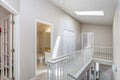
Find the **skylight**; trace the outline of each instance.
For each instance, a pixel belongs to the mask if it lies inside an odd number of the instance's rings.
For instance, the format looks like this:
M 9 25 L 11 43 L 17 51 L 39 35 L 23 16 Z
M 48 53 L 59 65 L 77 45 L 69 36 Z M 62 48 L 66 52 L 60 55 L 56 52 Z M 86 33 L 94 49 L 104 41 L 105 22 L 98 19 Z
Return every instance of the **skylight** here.
M 86 16 L 104 16 L 104 11 L 75 11 L 76 16 L 77 15 Z

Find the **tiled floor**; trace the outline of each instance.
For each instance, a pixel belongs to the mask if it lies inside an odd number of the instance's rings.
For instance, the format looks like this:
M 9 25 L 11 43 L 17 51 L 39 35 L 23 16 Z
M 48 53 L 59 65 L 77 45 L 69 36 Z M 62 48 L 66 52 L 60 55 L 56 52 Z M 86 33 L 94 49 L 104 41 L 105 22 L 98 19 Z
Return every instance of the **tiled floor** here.
M 38 75 L 36 80 L 47 80 L 47 65 L 44 63 L 42 63 L 38 62 L 37 69 L 37 75 Z
M 38 75 L 36 80 L 47 80 L 47 72 L 44 73 L 39 75 Z

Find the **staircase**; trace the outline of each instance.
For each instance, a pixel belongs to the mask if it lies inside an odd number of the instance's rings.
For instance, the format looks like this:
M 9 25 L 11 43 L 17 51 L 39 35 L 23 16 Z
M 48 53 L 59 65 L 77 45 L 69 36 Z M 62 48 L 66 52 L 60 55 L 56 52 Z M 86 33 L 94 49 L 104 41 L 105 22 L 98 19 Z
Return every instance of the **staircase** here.
M 95 46 L 97 47 L 91 47 L 77 51 L 70 53 L 67 55 L 61 56 L 54 59 L 50 60 L 47 62 L 48 64 L 47 80 L 81 80 L 80 78 L 82 77 L 83 73 L 85 73 L 88 69 L 90 66 L 94 64 L 94 62 L 98 62 L 104 64 L 112 65 L 112 48 L 110 47 L 101 47 Z

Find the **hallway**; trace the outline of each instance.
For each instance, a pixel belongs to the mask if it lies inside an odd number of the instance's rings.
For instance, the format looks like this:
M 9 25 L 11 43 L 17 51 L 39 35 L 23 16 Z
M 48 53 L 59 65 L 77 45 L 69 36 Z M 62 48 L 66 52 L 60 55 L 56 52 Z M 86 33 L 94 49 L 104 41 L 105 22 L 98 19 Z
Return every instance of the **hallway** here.
M 119 65 L 119 53 L 120 51 L 118 43 L 120 38 L 119 33 L 119 21 L 118 17 L 120 12 L 120 7 L 115 5 L 117 0 L 60 0 L 0 0 L 0 6 L 8 10 L 9 14 L 13 13 L 12 14 L 11 18 L 5 22 L 0 18 L 0 22 L 3 21 L 3 24 L 0 23 L 0 27 L 7 26 L 6 22 L 10 24 L 10 30 L 14 25 L 14 31 L 12 35 L 8 35 L 8 29 L 1 28 L 1 32 L 5 35 L 3 43 L 2 52 L 4 57 L 2 64 L 3 64 L 2 73 L 2 77 L 9 77 L 9 79 L 14 78 L 17 80 L 54 80 L 68 80 L 68 74 L 77 79 L 79 78 L 79 75 L 84 74 L 84 69 L 88 68 L 89 64 L 95 61 L 100 61 L 104 63 L 109 61 L 110 65 L 115 65 L 116 69 Z M 43 28 L 44 25 L 42 23 L 50 24 L 51 28 L 52 29 L 44 30 L 44 33 L 48 33 L 43 37 L 39 36 L 43 40 L 39 46 L 46 44 L 45 41 L 51 42 L 49 43 L 51 44 L 44 47 L 39 47 L 38 50 L 36 46 L 37 38 L 37 22 L 41 22 L 40 26 Z M 100 80 L 112 80 L 112 69 L 111 66 L 100 65 Z M 93 33 L 94 39 L 89 37 L 92 34 L 83 35 L 83 33 L 87 34 L 88 33 Z M 6 46 L 9 42 L 7 39 L 11 41 L 10 48 Z M 51 64 L 46 65 L 47 58 Z M 50 56 L 46 56 L 46 53 L 51 53 Z M 12 74 L 13 70 L 12 65 L 14 65 L 14 74 Z M 49 40 L 45 37 L 50 37 L 47 35 L 51 35 Z M 37 52 L 43 55 L 37 56 Z M 6 36 L 13 36 L 10 39 Z M 42 34 L 41 27 L 40 29 L 40 34 Z M 16 53 L 12 56 L 11 52 Z M 96 55 L 94 52 L 96 46 Z M 9 71 L 6 70 L 9 66 Z M 85 40 L 81 39 L 85 37 Z M 39 61 L 37 66 L 37 60 Z M 116 74 L 120 73 L 116 71 Z M 6 76 L 8 72 L 9 76 Z M 48 72 L 46 71 L 48 67 Z M 51 76 L 47 76 L 47 74 L 50 75 Z M 4 15 L 4 14 L 0 14 L 0 15 Z M 93 71 L 94 73 L 97 71 Z M 37 41 L 40 42 L 40 40 Z M 113 79 L 114 80 L 118 79 Z

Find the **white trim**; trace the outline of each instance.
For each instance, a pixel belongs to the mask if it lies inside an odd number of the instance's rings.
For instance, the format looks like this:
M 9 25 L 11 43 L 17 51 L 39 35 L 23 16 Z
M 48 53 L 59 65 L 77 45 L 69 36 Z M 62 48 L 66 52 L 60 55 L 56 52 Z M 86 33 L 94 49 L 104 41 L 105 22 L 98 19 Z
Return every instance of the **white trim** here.
M 20 18 L 19 14 L 15 16 L 14 17 L 15 22 L 14 29 L 14 43 L 15 41 L 14 46 L 15 50 L 14 57 L 15 60 L 14 61 L 15 70 L 14 74 L 15 76 L 15 80 L 20 80 L 20 28 L 19 24 L 20 26 L 19 22 L 20 24 L 19 20 L 19 16 Z
M 15 69 L 14 74 L 16 80 L 20 80 L 20 44 L 19 46 L 20 42 L 20 41 L 19 37 L 20 39 L 19 31 L 19 16 L 17 11 L 10 5 L 9 6 L 9 2 L 8 4 L 5 0 L 0 0 L 0 6 L 1 6 L 14 15 L 15 22 L 14 29 L 14 46 L 15 50 L 14 54 L 15 58 L 14 56 L 14 62 L 15 60 L 14 65 Z
M 96 58 L 93 57 L 93 61 L 98 63 L 108 65 L 112 65 L 113 64 L 112 60 L 109 60 Z
M 0 0 L 0 5 L 7 10 L 13 14 L 16 15 L 18 14 L 18 10 L 17 12 L 13 7 L 12 9 L 12 5 L 11 7 L 5 0 Z
M 94 46 L 94 48 L 112 48 L 114 47 L 108 46 Z
M 49 23 L 48 22 L 37 19 L 35 21 L 35 76 L 37 76 L 37 43 L 36 45 L 37 41 L 37 33 L 36 35 L 37 31 L 37 22 L 43 23 L 51 26 L 51 55 L 53 51 L 53 37 L 54 29 L 53 24 Z

